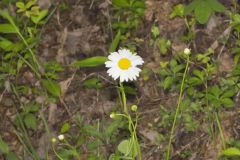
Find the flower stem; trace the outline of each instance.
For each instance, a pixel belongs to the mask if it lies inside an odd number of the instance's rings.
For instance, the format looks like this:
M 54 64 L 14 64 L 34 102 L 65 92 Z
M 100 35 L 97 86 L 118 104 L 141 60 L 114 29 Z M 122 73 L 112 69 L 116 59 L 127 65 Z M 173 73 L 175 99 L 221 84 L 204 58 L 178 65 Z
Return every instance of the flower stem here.
M 183 92 L 185 80 L 187 72 L 189 65 L 189 56 L 187 56 L 187 62 L 186 66 L 182 80 L 181 84 L 180 93 L 177 106 L 175 114 L 174 119 L 171 130 L 168 144 L 167 149 L 167 151 L 166 160 L 169 160 L 170 156 L 171 146 L 172 141 L 175 128 L 178 115 L 180 110 L 180 106 L 182 99 Z
M 128 120 L 129 126 L 129 130 L 134 141 L 135 141 L 134 145 L 135 144 L 137 145 L 135 146 L 137 150 L 138 159 L 141 160 L 142 160 L 141 152 L 140 147 L 137 136 L 136 131 L 137 121 L 135 125 L 134 124 L 132 120 L 131 115 L 129 114 L 126 102 L 126 97 L 124 88 L 122 83 L 120 81 L 120 87 L 122 102 L 124 110 L 124 113 L 126 114 L 118 114 L 116 115 L 121 115 L 127 118 Z
M 126 97 L 123 85 L 120 81 L 120 85 L 121 95 L 122 101 L 124 112 L 128 115 L 129 115 L 127 106 L 126 101 Z

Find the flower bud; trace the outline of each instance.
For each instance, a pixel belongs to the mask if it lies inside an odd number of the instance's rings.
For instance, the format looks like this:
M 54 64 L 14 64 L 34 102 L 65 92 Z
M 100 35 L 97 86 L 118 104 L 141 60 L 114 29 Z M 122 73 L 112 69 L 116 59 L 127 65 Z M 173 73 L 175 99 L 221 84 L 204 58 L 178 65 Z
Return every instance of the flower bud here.
M 110 116 L 110 118 L 114 119 L 116 115 L 115 113 L 111 113 Z
M 135 110 L 136 112 L 138 108 L 137 105 L 132 105 L 131 108 L 131 110 L 135 112 Z
M 65 138 L 63 134 L 62 134 L 58 136 L 58 139 L 61 141 L 65 139 L 63 138 Z
M 57 142 L 56 141 L 56 138 L 52 138 L 51 141 L 53 143 Z
M 184 49 L 184 54 L 186 55 L 190 55 L 191 53 L 191 49 L 187 48 Z

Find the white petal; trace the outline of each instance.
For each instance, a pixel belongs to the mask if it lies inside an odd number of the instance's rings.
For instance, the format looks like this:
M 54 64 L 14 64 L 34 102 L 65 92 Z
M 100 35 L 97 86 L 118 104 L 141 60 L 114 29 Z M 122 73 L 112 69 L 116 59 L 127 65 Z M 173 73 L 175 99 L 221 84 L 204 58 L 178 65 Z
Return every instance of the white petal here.
M 131 51 L 126 49 L 119 49 L 118 52 L 121 56 L 128 58 L 130 58 L 132 55 Z
M 144 62 L 140 56 L 136 56 L 131 58 L 133 59 L 131 61 L 133 66 L 142 65 Z
M 115 63 L 111 61 L 107 61 L 106 63 L 105 61 L 105 65 L 108 69 L 109 68 L 116 66 L 116 63 Z
M 119 76 L 119 74 L 117 74 L 116 69 L 117 68 L 110 68 L 107 72 L 108 74 L 116 80 Z
M 108 57 L 109 60 L 114 61 L 118 61 L 121 57 L 118 52 L 115 52 L 111 53 Z

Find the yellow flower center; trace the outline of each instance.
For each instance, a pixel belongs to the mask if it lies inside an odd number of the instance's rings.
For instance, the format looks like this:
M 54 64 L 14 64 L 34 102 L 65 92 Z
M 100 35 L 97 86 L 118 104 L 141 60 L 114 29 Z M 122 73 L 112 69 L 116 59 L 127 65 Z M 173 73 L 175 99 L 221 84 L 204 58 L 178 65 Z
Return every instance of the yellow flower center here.
M 123 58 L 119 60 L 118 64 L 119 68 L 123 69 L 121 70 L 126 70 L 130 68 L 131 66 L 131 61 L 130 60 L 126 58 Z

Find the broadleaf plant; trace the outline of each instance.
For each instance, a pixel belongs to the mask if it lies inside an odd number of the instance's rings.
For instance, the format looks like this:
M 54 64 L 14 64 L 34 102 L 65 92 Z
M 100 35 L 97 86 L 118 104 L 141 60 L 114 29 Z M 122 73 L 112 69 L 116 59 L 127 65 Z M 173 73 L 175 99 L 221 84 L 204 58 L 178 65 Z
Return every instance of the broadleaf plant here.
M 201 24 L 203 24 L 207 23 L 208 20 L 212 13 L 213 14 L 215 12 L 224 12 L 225 8 L 221 3 L 216 0 L 193 0 L 192 2 L 185 7 L 184 11 L 185 15 L 187 15 L 193 11 L 197 21 Z

